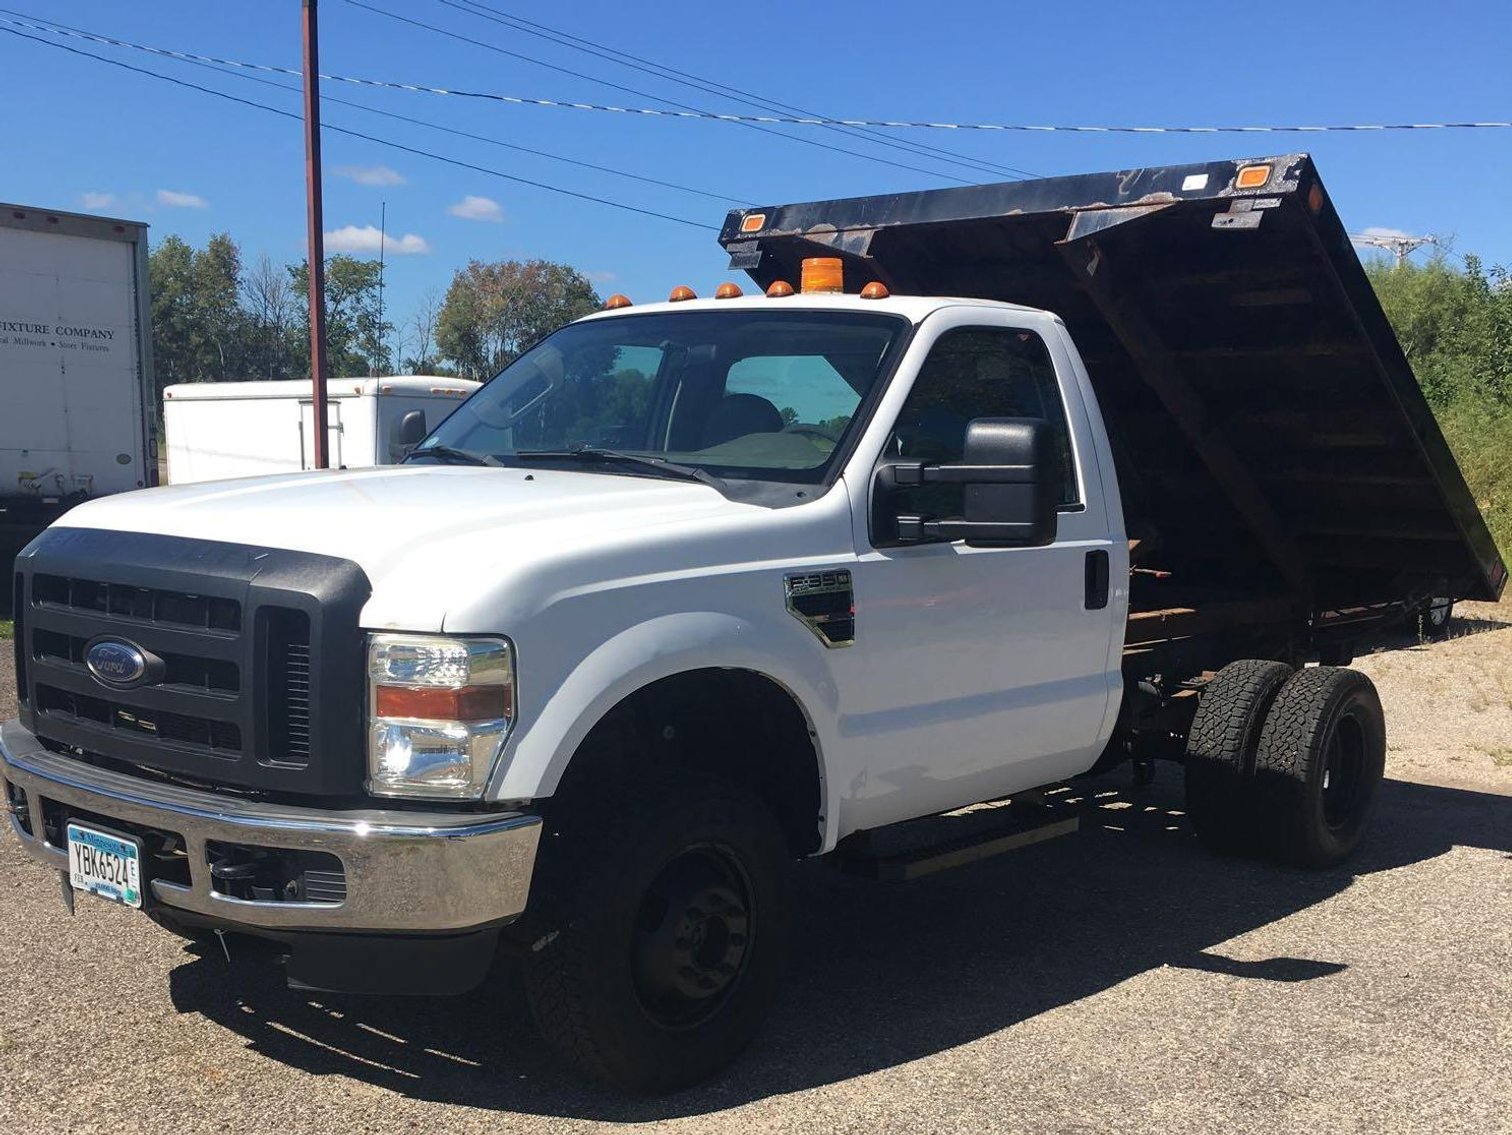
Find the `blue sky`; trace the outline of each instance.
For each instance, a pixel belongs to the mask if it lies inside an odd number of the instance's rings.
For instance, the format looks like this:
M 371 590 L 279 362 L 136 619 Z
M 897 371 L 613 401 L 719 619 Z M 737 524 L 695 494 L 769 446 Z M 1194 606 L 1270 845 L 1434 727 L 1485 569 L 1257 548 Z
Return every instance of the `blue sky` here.
M 492 7 L 756 94 L 832 115 L 1021 123 L 1167 125 L 1422 122 L 1512 118 L 1512 5 L 1500 0 L 1278 2 L 1237 7 L 1173 0 L 1157 7 L 1093 0 L 1073 6 L 980 0 L 763 5 L 485 0 Z M 150 222 L 155 240 L 174 232 L 197 244 L 214 231 L 230 231 L 250 264 L 263 254 L 293 262 L 304 254 L 303 145 L 299 123 L 0 34 L 0 94 L 8 109 L 0 199 L 36 206 L 103 212 Z M 329 105 L 326 120 L 503 172 L 718 227 L 728 206 L 886 192 L 996 178 L 811 127 L 790 130 L 820 147 L 733 125 L 538 108 L 327 84 L 326 95 L 709 192 L 708 197 L 649 185 Z M 376 234 L 382 201 L 387 203 L 389 309 L 400 318 L 470 258 L 542 257 L 574 264 L 608 292 L 651 300 L 684 281 L 705 294 L 728 275 L 712 232 L 594 204 L 347 137 L 325 137 L 327 245 L 362 251 Z M 1457 251 L 1512 263 L 1512 130 L 1255 137 L 973 134 L 912 131 L 890 135 L 1045 175 L 1311 149 L 1348 227 L 1452 235 Z M 635 95 L 392 20 L 345 0 L 321 0 L 322 68 L 325 72 L 544 98 L 655 107 L 652 95 L 722 112 L 749 108 L 532 37 L 435 0 L 361 0 L 502 48 L 646 92 Z M 298 0 L 247 3 L 0 0 L 9 10 L 155 46 L 296 68 L 300 62 Z M 296 112 L 299 95 L 133 52 L 68 41 L 74 46 Z M 832 144 L 931 171 L 919 172 L 824 149 Z

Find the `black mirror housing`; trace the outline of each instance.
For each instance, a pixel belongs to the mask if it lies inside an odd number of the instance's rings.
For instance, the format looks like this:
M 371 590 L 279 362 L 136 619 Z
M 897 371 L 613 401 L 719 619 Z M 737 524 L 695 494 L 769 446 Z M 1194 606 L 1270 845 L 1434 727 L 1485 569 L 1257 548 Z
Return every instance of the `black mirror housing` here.
M 419 444 L 430 433 L 424 411 L 416 409 L 405 413 L 398 424 L 395 441 L 398 445 L 412 447 Z
M 963 540 L 972 547 L 1032 547 L 1052 544 L 1057 532 L 1060 468 L 1048 424 L 1040 418 L 980 418 L 968 423 L 962 461 L 955 464 L 896 462 L 880 466 L 874 488 L 874 518 L 894 531 L 897 543 L 933 540 Z M 959 484 L 963 486 L 963 511 L 960 517 L 937 518 L 900 513 L 893 504 L 897 490 L 930 484 Z
M 1023 473 L 1023 479 L 968 481 L 965 488 L 964 523 L 1002 531 L 996 540 L 990 532 L 976 538 L 965 536 L 969 544 L 991 545 L 1002 541 L 1014 546 L 1044 546 L 1053 542 L 1057 533 L 1059 495 L 1059 466 L 1048 424 L 1042 419 L 982 419 L 972 420 L 967 429 L 963 464 L 970 467 Z
M 390 463 L 401 463 L 429 433 L 429 429 L 424 411 L 416 409 L 406 412 L 392 430 L 389 451 Z

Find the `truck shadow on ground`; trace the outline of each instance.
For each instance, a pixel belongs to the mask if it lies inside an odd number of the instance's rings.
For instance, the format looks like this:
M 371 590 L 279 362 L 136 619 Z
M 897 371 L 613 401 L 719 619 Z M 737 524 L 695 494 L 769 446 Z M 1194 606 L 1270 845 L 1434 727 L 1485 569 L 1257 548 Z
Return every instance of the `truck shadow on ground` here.
M 799 872 L 800 930 L 788 983 L 762 1035 L 742 1060 L 714 1082 L 671 1097 L 637 1101 L 576 1083 L 546 1058 L 521 1006 L 517 985 L 507 969 L 476 995 L 450 999 L 372 999 L 302 994 L 284 989 L 280 969 L 267 958 L 237 956 L 228 975 L 225 958 L 207 952 L 172 971 L 171 994 L 178 1011 L 202 1015 L 243 1036 L 261 1054 L 309 1073 L 345 1075 L 413 1097 L 486 1109 L 627 1122 L 706 1114 L 762 1098 L 833 1083 L 948 1050 L 1102 991 L 1144 971 L 1168 965 L 1263 981 L 1301 982 L 1324 979 L 1346 967 L 1331 958 L 1232 959 L 1218 944 L 1318 903 L 1348 887 L 1355 877 L 1433 858 L 1460 844 L 1512 853 L 1512 797 L 1387 780 L 1372 835 L 1348 868 L 1313 874 L 1215 857 L 1200 850 L 1180 814 L 1180 777 L 1167 772 L 1151 789 L 1128 789 L 1125 776 L 1084 783 L 1079 834 L 934 877 L 897 885 L 859 881 L 812 863 Z
M 1401 651 L 1425 651 L 1437 645 L 1436 641 L 1423 637 L 1416 628 L 1403 626 L 1391 631 L 1375 635 L 1356 644 L 1356 656 L 1361 658 L 1379 653 Z M 1455 616 L 1445 641 L 1452 642 L 1458 639 L 1491 632 L 1512 630 L 1512 623 L 1498 619 L 1469 616 Z

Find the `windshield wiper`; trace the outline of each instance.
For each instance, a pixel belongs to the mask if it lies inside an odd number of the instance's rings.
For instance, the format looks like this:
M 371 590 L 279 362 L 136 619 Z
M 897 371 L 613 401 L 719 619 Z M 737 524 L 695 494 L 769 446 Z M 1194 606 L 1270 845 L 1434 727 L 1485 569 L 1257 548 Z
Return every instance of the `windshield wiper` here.
M 443 445 L 436 445 L 414 450 L 405 456 L 404 463 L 412 458 L 424 456 L 436 457 L 444 463 L 449 463 L 503 467 L 505 463 L 490 455 L 479 454 Z
M 580 446 L 571 449 L 518 451 L 510 456 L 520 460 L 540 460 L 561 459 L 574 460 L 586 463 L 606 463 L 615 462 L 632 465 L 669 478 L 698 481 L 722 492 L 726 486 L 721 479 L 701 468 L 675 463 L 653 456 L 630 453 L 592 446 Z

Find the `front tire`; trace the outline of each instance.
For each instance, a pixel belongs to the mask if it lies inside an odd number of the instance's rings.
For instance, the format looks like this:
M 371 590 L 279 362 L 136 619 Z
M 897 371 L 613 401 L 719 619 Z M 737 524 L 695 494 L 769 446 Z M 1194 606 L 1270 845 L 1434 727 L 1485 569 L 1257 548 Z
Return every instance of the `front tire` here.
M 1254 784 L 1257 820 L 1271 857 L 1288 865 L 1317 868 L 1334 866 L 1346 859 L 1359 843 L 1372 813 L 1385 767 L 1385 721 L 1378 695 L 1370 679 L 1356 670 L 1317 666 L 1299 671 L 1280 690 L 1268 716 L 1257 747 Z
M 542 933 L 527 947 L 523 972 L 528 1002 L 542 1036 L 578 1070 L 630 1093 L 673 1091 L 705 1079 L 732 1062 L 754 1037 L 773 1002 L 785 965 L 791 918 L 786 842 L 774 816 L 748 791 L 717 778 L 689 774 L 643 787 L 631 797 L 598 796 L 593 802 L 569 802 L 545 839 L 531 900 Z

